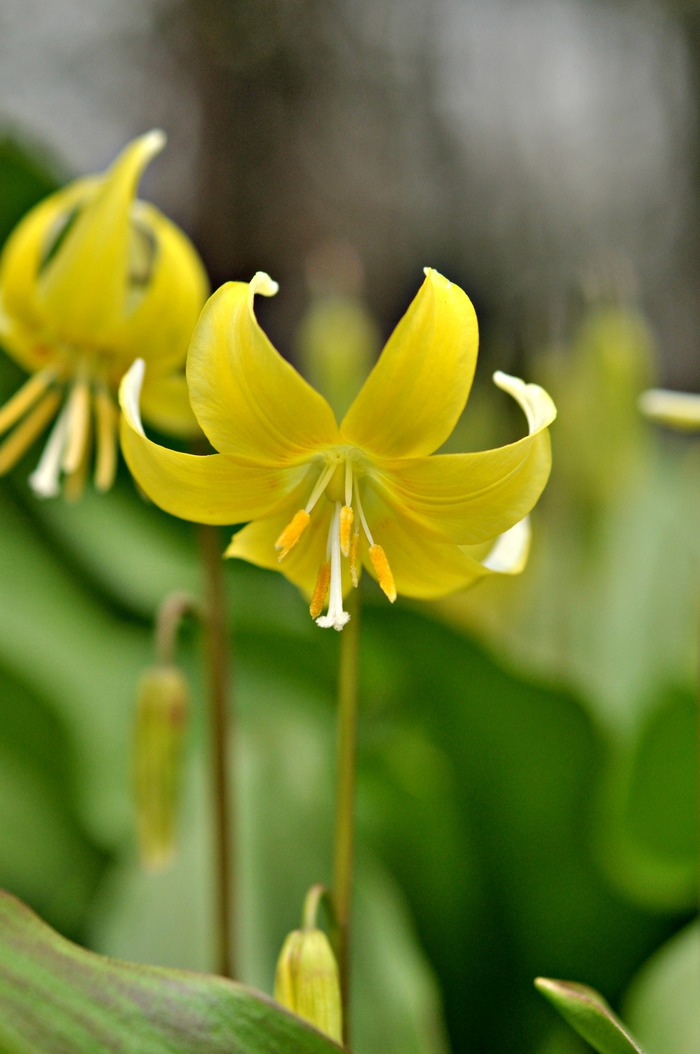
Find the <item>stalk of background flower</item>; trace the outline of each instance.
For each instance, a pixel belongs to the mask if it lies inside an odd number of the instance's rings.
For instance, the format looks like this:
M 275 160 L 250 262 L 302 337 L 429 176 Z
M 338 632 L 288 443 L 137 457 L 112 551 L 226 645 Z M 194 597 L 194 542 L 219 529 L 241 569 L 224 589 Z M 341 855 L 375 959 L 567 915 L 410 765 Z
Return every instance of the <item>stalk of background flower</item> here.
M 0 435 L 7 434 L 0 448 L 0 475 L 10 470 L 39 435 L 55 420 L 39 462 L 29 481 L 40 497 L 57 496 L 64 478 L 69 498 L 82 492 L 94 446 L 94 482 L 98 490 L 110 489 L 116 470 L 117 409 L 114 395 L 122 376 L 137 356 L 149 361 L 149 378 L 143 394 L 144 415 L 159 429 L 186 435 L 198 431 L 190 410 L 182 368 L 190 335 L 209 287 L 202 265 L 188 238 L 155 207 L 136 199 L 137 184 L 145 167 L 166 142 L 163 132 L 152 131 L 128 144 L 105 175 L 82 178 L 44 200 L 27 214 L 10 236 L 0 259 L 0 340 L 10 356 L 32 376 L 0 410 Z

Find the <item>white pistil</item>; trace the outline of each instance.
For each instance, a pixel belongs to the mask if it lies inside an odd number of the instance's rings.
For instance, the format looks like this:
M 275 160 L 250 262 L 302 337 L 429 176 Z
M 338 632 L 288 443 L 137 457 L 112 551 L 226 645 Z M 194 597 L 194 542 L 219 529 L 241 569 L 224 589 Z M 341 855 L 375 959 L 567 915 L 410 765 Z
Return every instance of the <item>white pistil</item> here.
M 328 609 L 326 615 L 317 618 L 316 623 L 319 627 L 326 628 L 332 627 L 339 632 L 348 623 L 350 616 L 343 608 L 340 533 L 340 516 L 341 504 L 337 501 L 331 524 L 329 538 L 331 569 Z

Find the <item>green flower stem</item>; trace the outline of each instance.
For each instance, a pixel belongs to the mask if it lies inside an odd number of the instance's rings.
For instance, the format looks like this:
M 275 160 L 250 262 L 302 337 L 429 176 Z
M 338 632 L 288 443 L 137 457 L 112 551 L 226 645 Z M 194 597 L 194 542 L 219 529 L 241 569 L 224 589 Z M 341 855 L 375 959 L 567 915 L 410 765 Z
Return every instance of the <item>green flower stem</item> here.
M 355 590 L 347 604 L 351 618 L 341 635 L 338 695 L 338 774 L 335 821 L 335 842 L 334 846 L 332 900 L 334 923 L 335 950 L 339 968 L 343 1014 L 344 1044 L 349 1044 L 349 1024 L 351 912 L 355 832 L 354 812 L 356 773 L 356 764 L 360 611 L 359 590 Z
M 221 539 L 216 528 L 206 525 L 199 525 L 199 545 L 203 568 L 207 618 L 205 622 L 205 641 L 211 726 L 210 731 L 212 756 L 215 895 L 215 909 L 217 948 L 217 970 L 221 976 L 234 977 L 233 935 L 234 891 L 232 860 L 232 823 L 230 803 L 231 778 L 229 748 L 231 725 L 228 706 L 229 684 L 229 645 L 225 604 Z

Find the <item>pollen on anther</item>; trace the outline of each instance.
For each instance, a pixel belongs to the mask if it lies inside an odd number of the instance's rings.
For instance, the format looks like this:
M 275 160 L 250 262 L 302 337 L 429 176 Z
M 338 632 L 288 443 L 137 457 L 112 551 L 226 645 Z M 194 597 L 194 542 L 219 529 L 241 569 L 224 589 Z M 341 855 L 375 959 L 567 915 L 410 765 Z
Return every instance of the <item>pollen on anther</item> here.
M 397 594 L 393 576 L 385 552 L 381 545 L 373 544 L 369 549 L 369 555 L 381 589 L 392 603 L 396 600 Z
M 281 562 L 298 541 L 301 535 L 310 521 L 310 514 L 303 509 L 296 512 L 289 524 L 285 527 L 275 542 L 275 549 L 279 551 L 278 562 Z
M 331 574 L 331 565 L 330 560 L 326 560 L 319 568 L 315 585 L 309 609 L 311 617 L 315 619 L 320 616 L 324 606 L 328 592 Z
M 354 518 L 353 510 L 350 506 L 346 505 L 341 508 L 339 528 L 340 542 L 340 547 L 342 555 L 347 558 L 349 557 L 351 548 L 351 534 Z

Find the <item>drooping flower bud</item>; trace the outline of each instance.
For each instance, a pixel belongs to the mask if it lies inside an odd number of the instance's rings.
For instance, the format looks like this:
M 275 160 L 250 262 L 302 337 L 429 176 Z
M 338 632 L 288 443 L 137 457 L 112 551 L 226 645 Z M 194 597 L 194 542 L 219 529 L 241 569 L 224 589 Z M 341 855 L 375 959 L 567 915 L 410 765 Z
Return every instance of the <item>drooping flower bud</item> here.
M 138 690 L 134 738 L 133 772 L 140 856 L 144 867 L 151 871 L 162 871 L 172 859 L 175 849 L 183 757 L 189 707 L 189 689 L 183 673 L 177 666 L 164 664 L 151 667 L 142 674 Z
M 278 1002 L 319 1029 L 337 1042 L 342 1044 L 342 1011 L 338 967 L 326 934 L 321 929 L 310 928 L 292 931 L 285 940 L 277 964 L 274 994 Z

